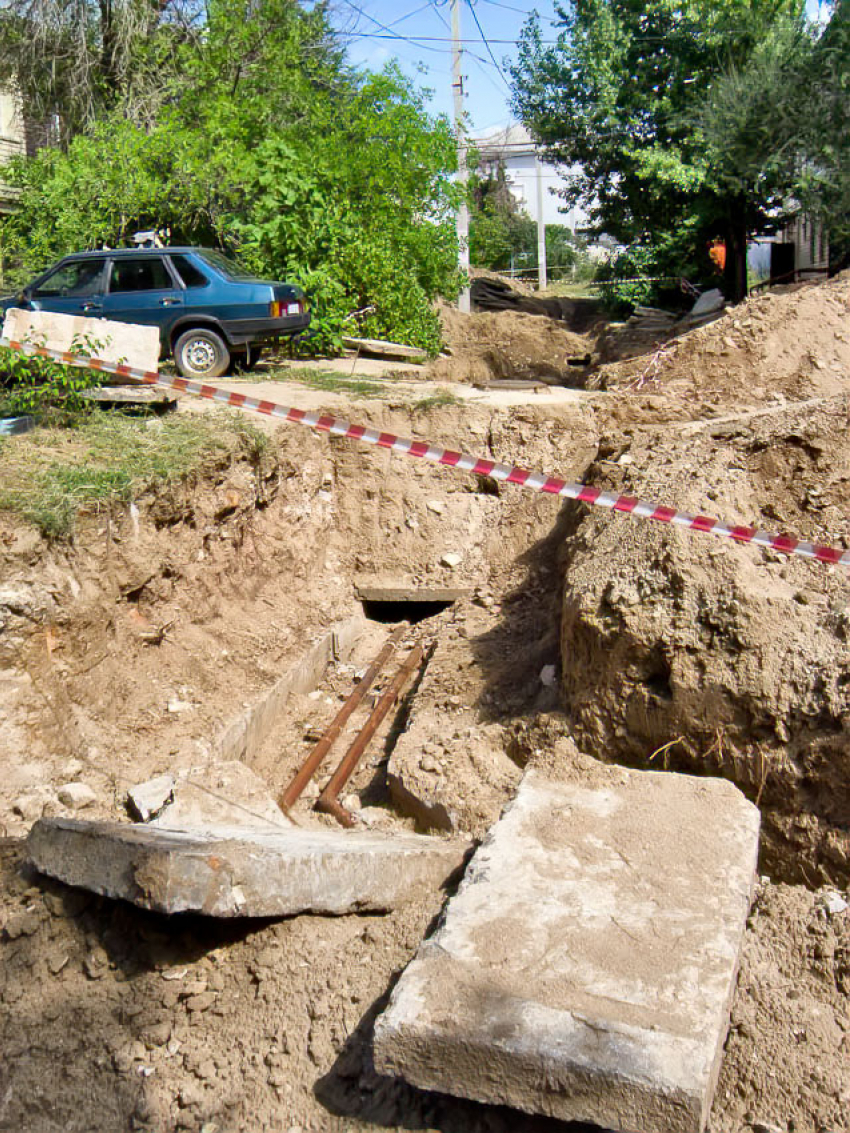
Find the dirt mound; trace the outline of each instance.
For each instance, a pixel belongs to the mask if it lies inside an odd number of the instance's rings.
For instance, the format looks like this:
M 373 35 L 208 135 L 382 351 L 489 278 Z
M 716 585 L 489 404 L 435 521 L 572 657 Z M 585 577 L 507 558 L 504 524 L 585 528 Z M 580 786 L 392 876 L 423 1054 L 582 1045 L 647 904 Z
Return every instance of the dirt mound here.
M 440 311 L 446 344 L 451 353 L 449 359 L 439 359 L 430 365 L 428 376 L 437 381 L 453 381 L 483 384 L 495 379 L 527 379 L 579 387 L 584 385 L 584 366 L 570 365 L 569 359 L 584 359 L 592 352 L 592 344 L 588 338 L 568 331 L 562 323 L 547 317 L 512 311 L 466 315 L 447 305 L 442 305 Z
M 850 715 L 850 579 L 845 571 L 651 523 L 577 512 L 577 532 L 569 539 L 562 627 L 563 692 L 579 746 L 603 759 L 724 775 L 760 804 L 764 815 L 763 857 L 765 868 L 778 878 L 811 884 L 850 879 L 850 745 L 847 740 Z M 799 409 L 697 431 L 686 437 L 644 436 L 603 441 L 602 451 L 620 462 L 598 462 L 588 480 L 674 507 L 768 530 L 783 528 L 801 537 L 850 545 L 848 403 L 843 399 L 817 411 Z
M 658 343 L 641 356 L 603 366 L 590 383 L 604 389 L 653 389 L 687 401 L 699 400 L 714 405 L 755 404 L 780 396 L 793 400 L 830 395 L 846 390 L 850 381 L 850 275 L 846 274 L 831 281 L 803 287 L 786 294 L 771 293 L 755 296 L 728 312 L 726 316 L 669 344 Z

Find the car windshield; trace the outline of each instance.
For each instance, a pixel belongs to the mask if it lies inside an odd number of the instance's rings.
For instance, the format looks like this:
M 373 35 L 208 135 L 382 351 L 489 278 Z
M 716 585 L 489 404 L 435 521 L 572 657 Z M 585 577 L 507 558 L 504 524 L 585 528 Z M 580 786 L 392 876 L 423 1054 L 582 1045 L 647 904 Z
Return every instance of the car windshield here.
M 198 253 L 199 257 L 210 264 L 226 277 L 235 281 L 254 281 L 256 277 L 225 255 L 215 250 L 206 249 Z

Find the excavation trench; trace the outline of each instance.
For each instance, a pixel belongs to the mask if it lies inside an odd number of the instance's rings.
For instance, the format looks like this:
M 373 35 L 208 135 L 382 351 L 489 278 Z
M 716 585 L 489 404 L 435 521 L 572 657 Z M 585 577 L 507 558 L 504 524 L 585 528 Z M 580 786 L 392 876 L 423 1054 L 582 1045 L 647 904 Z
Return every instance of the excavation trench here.
M 124 1127 L 200 1130 L 211 1121 L 233 1130 L 290 1127 L 349 1131 L 378 1124 L 484 1133 L 549 1129 L 547 1122 L 420 1092 L 376 1076 L 368 1055 L 373 1015 L 443 904 L 441 893 L 385 917 L 297 918 L 274 925 L 219 928 L 188 920 L 180 925 L 37 879 L 21 866 L 19 838 L 37 817 L 68 813 L 59 789 L 83 781 L 94 797 L 76 816 L 115 819 L 130 785 L 167 771 L 204 772 L 222 759 L 241 759 L 279 796 L 395 625 L 407 622 L 406 649 L 421 643 L 431 654 L 422 676 L 375 737 L 341 799 L 367 826 L 454 830 L 481 837 L 495 820 L 529 764 L 566 778 L 574 773 L 575 748 L 607 760 L 663 769 L 668 740 L 666 767 L 730 778 L 764 807 L 768 867 L 775 879 L 817 883 L 843 879 L 839 825 L 787 787 L 800 765 L 771 762 L 763 783 L 758 769 L 759 713 L 738 712 L 719 760 L 710 723 L 723 677 L 717 643 L 737 656 L 752 647 L 724 596 L 732 583 L 739 602 L 746 588 L 728 575 L 663 621 L 652 612 L 680 600 L 693 554 L 706 571 L 711 556 L 676 535 L 645 538 L 624 520 L 590 518 L 575 505 L 482 483 L 469 477 L 304 432 L 280 433 L 267 466 L 234 461 L 209 480 L 140 500 L 139 517 L 86 525 L 73 548 L 46 547 L 17 531 L 6 553 L 6 581 L 0 597 L 3 710 L 0 733 L 8 757 L 0 786 L 2 918 L 9 959 L 0 978 L 4 1064 L 0 1069 L 0 1100 L 13 1085 L 0 1127 L 38 1129 L 33 1107 L 49 1107 L 52 1123 L 110 1133 Z M 588 410 L 572 405 L 555 418 L 533 411 L 431 409 L 413 423 L 419 433 L 579 480 L 599 453 L 598 428 Z M 672 631 L 687 637 L 687 617 L 701 627 L 706 679 L 686 686 Z M 351 736 L 346 731 L 297 805 L 306 817 Z M 835 771 L 813 758 L 805 785 L 809 800 L 823 795 Z M 774 737 L 799 709 L 771 702 Z M 394 411 L 378 409 L 375 426 L 407 431 Z M 54 1089 L 52 1069 L 58 1062 L 79 1074 Z

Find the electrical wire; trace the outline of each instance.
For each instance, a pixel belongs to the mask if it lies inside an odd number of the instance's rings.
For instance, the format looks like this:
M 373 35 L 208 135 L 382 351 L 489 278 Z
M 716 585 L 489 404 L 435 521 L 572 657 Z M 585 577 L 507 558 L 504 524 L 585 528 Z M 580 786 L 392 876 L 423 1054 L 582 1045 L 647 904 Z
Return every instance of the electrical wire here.
M 377 26 L 385 34 L 371 33 L 360 33 L 354 32 L 344 33 L 351 37 L 360 38 L 374 38 L 379 39 L 386 38 L 395 39 L 406 42 L 419 49 L 429 50 L 442 54 L 441 48 L 431 47 L 420 39 L 416 39 L 393 32 L 391 28 L 376 19 L 351 0 L 344 0 L 351 9 Z
M 469 8 L 484 45 L 492 61 L 503 81 L 504 81 L 509 93 L 511 92 L 510 84 L 500 65 L 496 59 L 489 42 L 486 37 L 475 10 L 474 4 L 470 1 Z
M 396 20 L 395 20 L 388 26 L 392 29 L 396 29 L 398 25 L 432 7 L 432 0 L 427 0 L 424 4 Z

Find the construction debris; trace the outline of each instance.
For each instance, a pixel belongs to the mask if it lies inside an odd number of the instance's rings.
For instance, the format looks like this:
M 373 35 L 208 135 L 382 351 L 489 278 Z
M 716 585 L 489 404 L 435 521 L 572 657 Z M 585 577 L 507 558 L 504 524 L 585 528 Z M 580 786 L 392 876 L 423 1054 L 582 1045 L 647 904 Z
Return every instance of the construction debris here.
M 6 310 L 2 333 L 4 338 L 19 342 L 31 342 L 53 350 L 92 353 L 104 361 L 124 364 L 148 371 L 157 371 L 159 364 L 160 344 L 159 329 L 152 325 L 147 326 L 79 315 L 73 315 L 11 307 Z M 96 349 L 78 348 L 79 343 L 96 344 Z
M 413 835 L 399 836 L 305 828 L 249 829 L 243 826 L 211 826 L 190 831 L 143 825 L 44 819 L 34 825 L 26 842 L 29 861 L 41 872 L 72 885 L 164 913 L 196 912 L 215 917 L 276 917 L 308 912 L 327 914 L 391 910 L 445 883 L 462 863 L 468 844 Z
M 142 820 L 167 829 L 194 830 L 207 825 L 231 825 L 252 829 L 278 829 L 289 825 L 290 821 L 270 795 L 266 784 L 246 765 L 238 761 L 227 761 L 188 769 L 175 775 L 164 775 L 133 788 L 127 795 L 132 812 Z
M 759 817 L 756 809 L 728 782 L 600 767 L 597 774 L 575 783 L 555 782 L 535 772 L 526 775 L 516 797 L 475 856 L 438 932 L 422 944 L 375 1029 L 375 1066 L 421 1087 L 629 1133 L 693 1133 L 705 1126 L 717 1078 L 757 861 Z
M 383 340 L 365 339 L 347 336 L 342 336 L 342 344 L 346 349 L 356 351 L 360 354 L 407 362 L 426 362 L 428 357 L 427 351 L 415 347 Z

